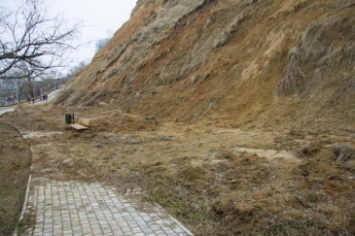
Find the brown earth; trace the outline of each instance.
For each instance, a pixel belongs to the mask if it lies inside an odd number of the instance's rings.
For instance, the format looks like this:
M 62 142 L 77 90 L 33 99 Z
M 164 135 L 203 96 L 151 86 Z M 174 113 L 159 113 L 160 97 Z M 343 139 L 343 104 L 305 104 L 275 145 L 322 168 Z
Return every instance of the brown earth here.
M 143 191 L 142 200 L 158 202 L 190 228 L 197 235 L 355 235 L 355 229 L 355 153 L 355 4 L 349 0 L 264 0 L 139 0 L 131 18 L 96 56 L 90 64 L 76 75 L 53 104 L 41 106 L 22 106 L 14 113 L 3 116 L 2 120 L 10 122 L 23 131 L 42 131 L 48 136 L 32 139 L 34 174 L 50 176 L 55 179 L 76 179 L 84 181 L 100 181 L 116 186 L 127 194 L 140 187 Z M 81 133 L 68 129 L 64 123 L 64 113 L 75 112 L 77 116 L 92 119 L 90 130 Z

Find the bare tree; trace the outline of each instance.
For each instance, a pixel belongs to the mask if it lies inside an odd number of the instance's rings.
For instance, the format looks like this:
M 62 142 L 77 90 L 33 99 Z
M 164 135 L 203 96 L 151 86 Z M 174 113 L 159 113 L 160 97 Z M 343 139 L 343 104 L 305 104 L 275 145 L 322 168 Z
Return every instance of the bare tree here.
M 0 100 L 6 99 L 16 94 L 17 84 L 16 85 L 17 81 L 15 80 L 10 80 L 0 79 Z M 1 102 L 0 104 L 1 106 Z
M 20 0 L 24 2 L 20 10 L 7 12 L 1 11 L 0 16 L 0 78 L 11 79 L 15 73 L 10 73 L 15 70 L 16 77 L 20 75 L 26 78 L 34 78 L 54 68 L 63 66 L 64 60 L 69 50 L 74 48 L 71 42 L 77 38 L 79 26 L 75 25 L 68 27 L 64 20 L 57 18 L 50 18 L 45 15 L 46 9 L 42 0 Z

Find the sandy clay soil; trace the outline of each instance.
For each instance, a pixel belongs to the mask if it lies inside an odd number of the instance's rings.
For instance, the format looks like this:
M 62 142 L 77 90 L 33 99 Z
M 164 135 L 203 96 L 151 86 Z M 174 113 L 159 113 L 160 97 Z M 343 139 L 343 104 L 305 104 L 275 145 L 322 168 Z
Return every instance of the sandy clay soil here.
M 11 124 L 19 129 L 29 141 L 33 149 L 32 164 L 34 175 L 63 180 L 98 181 L 118 187 L 123 194 L 134 195 L 137 188 L 141 190 L 137 197 L 142 201 L 155 201 L 172 213 L 197 235 L 337 235 L 355 235 L 355 136 L 352 130 L 331 130 L 327 131 L 282 129 L 276 131 L 272 129 L 258 130 L 250 126 L 236 129 L 207 126 L 197 124 L 189 125 L 178 123 L 161 123 L 153 117 L 140 117 L 134 114 L 127 114 L 113 107 L 75 108 L 76 116 L 91 119 L 89 131 L 79 132 L 69 128 L 64 121 L 64 114 L 74 111 L 63 108 L 53 107 L 47 104 L 42 106 L 24 106 L 1 117 L 1 121 Z

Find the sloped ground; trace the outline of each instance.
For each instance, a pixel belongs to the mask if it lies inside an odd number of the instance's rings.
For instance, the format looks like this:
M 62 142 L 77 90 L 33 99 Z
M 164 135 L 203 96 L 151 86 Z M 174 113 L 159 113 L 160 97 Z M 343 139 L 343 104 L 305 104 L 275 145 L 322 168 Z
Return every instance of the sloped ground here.
M 23 108 L 2 118 L 25 130 L 60 131 L 65 133 L 42 143 L 38 141 L 33 164 L 38 174 L 44 173 L 56 179 L 100 180 L 128 192 L 139 186 L 145 193 L 144 199 L 158 202 L 175 215 L 198 235 L 234 235 L 238 234 L 293 235 L 354 235 L 354 174 L 355 60 L 355 30 L 354 3 L 349 0 L 302 0 L 241 0 L 237 1 L 223 0 L 139 0 L 130 19 L 95 57 L 90 65 L 76 75 L 52 106 Z M 77 133 L 64 127 L 64 114 L 73 111 L 79 116 L 92 119 L 92 126 L 88 132 Z
M 170 1 L 139 1 L 131 18 L 114 36 L 105 48 L 96 55 L 91 64 L 76 76 L 68 86 L 66 92 L 56 103 L 64 105 L 92 106 L 102 103 L 114 105 L 125 112 L 132 112 L 147 116 L 154 116 L 160 120 L 177 122 L 212 124 L 219 127 L 238 127 L 249 124 L 261 128 L 270 127 L 275 128 L 292 127 L 296 129 L 315 128 L 325 131 L 329 128 L 353 128 L 355 92 L 354 80 L 355 56 L 355 31 L 354 6 L 351 0 L 329 0 L 321 1 L 311 0 L 297 1 L 293 0 L 239 1 L 216 0 Z
M 68 129 L 64 123 L 64 114 L 69 111 L 44 106 L 19 109 L 16 113 L 5 115 L 2 120 L 11 121 L 22 130 L 34 131 L 59 132 L 50 137 L 44 137 L 34 140 L 33 167 L 36 176 L 46 175 L 55 180 L 77 180 L 91 182 L 99 181 L 118 188 L 123 193 L 130 194 L 134 189 L 141 188 L 143 193 L 140 197 L 142 201 L 155 201 L 162 205 L 197 235 L 247 235 L 256 233 L 278 235 L 355 235 L 354 221 L 355 153 L 354 132 L 334 130 L 323 132 L 287 130 L 279 131 L 263 131 L 253 128 L 233 129 L 171 123 L 161 123 L 130 114 L 120 113 L 113 107 L 96 107 L 94 114 L 91 109 L 75 109 L 76 115 L 93 119 L 91 129 L 81 133 Z

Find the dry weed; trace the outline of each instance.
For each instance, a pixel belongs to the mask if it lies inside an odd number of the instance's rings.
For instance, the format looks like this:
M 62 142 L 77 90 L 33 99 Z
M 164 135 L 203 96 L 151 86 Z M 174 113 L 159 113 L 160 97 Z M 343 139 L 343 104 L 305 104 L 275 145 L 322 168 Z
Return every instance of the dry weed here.
M 279 81 L 277 88 L 277 94 L 290 94 L 294 93 L 301 94 L 309 93 L 315 89 L 328 86 L 325 82 L 329 80 L 334 81 L 339 78 L 339 75 L 335 74 L 336 68 L 345 68 L 354 63 L 353 43 L 352 42 L 355 38 L 353 23 L 347 14 L 343 16 L 330 16 L 315 22 L 310 23 L 306 29 L 297 47 L 291 48 L 288 55 L 288 62 L 285 68 L 283 79 Z M 340 85 L 344 88 L 349 87 L 345 82 Z M 327 79 L 331 76 L 335 77 L 331 79 Z
M 219 33 L 214 42 L 212 48 L 216 48 L 224 46 L 228 41 L 229 40 L 238 32 L 238 28 L 242 26 L 239 25 L 244 21 L 248 19 L 247 13 L 243 12 L 238 15 L 235 18 L 224 30 L 223 32 Z
M 302 71 L 302 70 L 299 66 L 300 55 L 300 51 L 296 48 L 291 48 L 288 55 L 289 59 L 289 62 L 285 70 L 285 72 L 284 79 L 279 82 L 277 86 L 277 90 L 278 94 L 288 94 L 288 95 L 295 91 L 299 82 L 299 81 L 303 79 L 305 75 Z
M 62 90 L 58 96 L 57 96 L 53 102 L 56 105 L 62 104 L 63 103 L 73 94 L 74 90 L 75 89 L 69 88 L 65 88 L 67 89 Z

